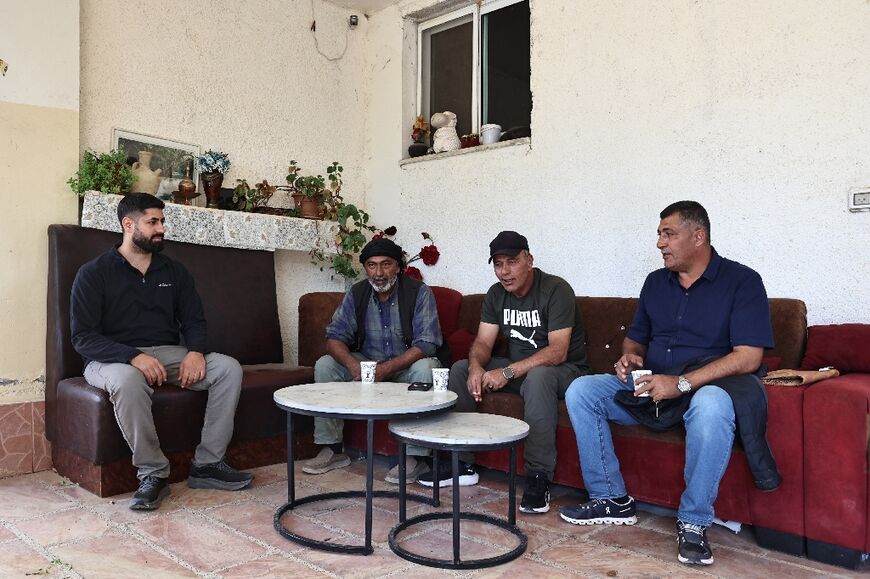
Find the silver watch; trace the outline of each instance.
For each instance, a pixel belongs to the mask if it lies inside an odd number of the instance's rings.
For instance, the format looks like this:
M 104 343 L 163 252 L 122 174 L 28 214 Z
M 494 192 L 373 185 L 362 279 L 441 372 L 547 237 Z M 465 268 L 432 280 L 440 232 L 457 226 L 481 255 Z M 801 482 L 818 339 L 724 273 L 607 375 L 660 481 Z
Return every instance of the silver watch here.
M 689 393 L 692 389 L 692 385 L 686 377 L 681 374 L 678 378 L 677 386 L 681 393 Z
M 515 376 L 513 369 L 509 366 L 502 369 L 502 373 L 504 378 L 509 381 L 513 379 Z

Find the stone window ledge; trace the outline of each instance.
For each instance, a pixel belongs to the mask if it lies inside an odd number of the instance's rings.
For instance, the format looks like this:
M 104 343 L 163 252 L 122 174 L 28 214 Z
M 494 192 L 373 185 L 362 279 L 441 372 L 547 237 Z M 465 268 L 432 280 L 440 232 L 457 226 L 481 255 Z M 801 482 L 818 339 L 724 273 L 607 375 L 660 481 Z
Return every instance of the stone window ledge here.
M 399 166 L 403 168 L 409 165 L 428 162 L 481 152 L 520 146 L 526 147 L 527 151 L 531 150 L 531 137 L 521 137 L 521 138 L 490 144 L 482 145 L 440 153 L 424 155 L 419 157 L 403 159 L 399 161 Z

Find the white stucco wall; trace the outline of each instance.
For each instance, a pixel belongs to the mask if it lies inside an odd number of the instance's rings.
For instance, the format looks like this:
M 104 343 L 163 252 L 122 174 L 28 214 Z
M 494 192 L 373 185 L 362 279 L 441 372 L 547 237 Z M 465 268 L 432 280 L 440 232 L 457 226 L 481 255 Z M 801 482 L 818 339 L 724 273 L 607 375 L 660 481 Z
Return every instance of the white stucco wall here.
M 517 229 L 528 237 L 538 266 L 567 278 L 579 295 L 636 296 L 647 272 L 662 265 L 654 244 L 659 211 L 673 200 L 694 199 L 705 205 L 711 215 L 713 244 L 720 253 L 759 270 L 772 297 L 795 297 L 807 302 L 809 323 L 870 322 L 870 304 L 865 298 L 870 288 L 870 212 L 850 214 L 845 206 L 848 188 L 870 184 L 870 5 L 865 0 L 813 1 L 610 1 L 532 0 L 532 145 L 471 154 L 399 167 L 400 150 L 408 146 L 414 99 L 402 69 L 415 47 L 403 34 L 403 15 L 438 3 L 431 0 L 410 0 L 371 16 L 366 51 L 369 204 L 378 220 L 400 225 L 399 240 L 415 251 L 420 230 L 432 232 L 443 255 L 439 265 L 423 269 L 428 282 L 482 293 L 495 279 L 486 263 L 489 241 L 500 229 Z
M 346 19 L 351 12 L 320 0 L 307 0 L 196 1 L 154 0 L 146 3 L 82 0 L 81 147 L 108 150 L 113 126 L 226 151 L 233 163 L 223 185 L 233 187 L 236 178 L 246 178 L 250 184 L 265 179 L 282 185 L 290 159 L 296 159 L 306 172 L 322 173 L 333 160 L 341 161 L 345 170 L 345 198 L 362 203 L 365 193 L 362 174 L 363 154 L 362 89 L 366 81 L 363 46 L 368 21 L 361 17 L 359 27 L 350 31 Z M 308 254 L 280 251 L 276 255 L 276 270 L 286 361 L 296 362 L 297 301 L 301 293 L 344 288 L 309 263 Z M 316 37 L 310 30 L 312 20 L 316 20 Z
M 65 182 L 75 171 L 78 161 L 78 57 L 79 35 L 78 0 L 6 0 L 0 4 L 0 56 L 9 66 L 7 74 L 0 77 L 0 192 L 3 200 L 4 222 L 0 230 L 0 392 L 0 404 L 42 398 L 44 390 L 46 313 L 47 245 L 46 229 L 49 224 L 75 222 L 77 201 Z

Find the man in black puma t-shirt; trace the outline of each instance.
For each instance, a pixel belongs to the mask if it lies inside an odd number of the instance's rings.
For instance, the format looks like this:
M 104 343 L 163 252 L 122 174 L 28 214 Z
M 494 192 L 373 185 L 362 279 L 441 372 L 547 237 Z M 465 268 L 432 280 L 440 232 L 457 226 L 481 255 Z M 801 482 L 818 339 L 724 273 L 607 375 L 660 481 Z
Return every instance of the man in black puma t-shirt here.
M 527 482 L 520 508 L 525 513 L 546 513 L 549 509 L 549 483 L 552 479 L 556 461 L 555 435 L 557 419 L 557 401 L 563 398 L 573 378 L 589 373 L 581 313 L 571 286 L 564 280 L 535 268 L 526 237 L 512 231 L 502 231 L 490 244 L 490 260 L 499 281 L 490 288 L 484 300 L 479 328 L 468 359 L 454 363 L 450 373 L 449 388 L 458 394 L 456 411 L 474 411 L 484 395 L 501 390 L 520 394 L 524 399 L 524 419 L 531 428 L 525 444 L 525 466 Z M 509 342 L 509 358 L 491 357 L 499 331 Z M 460 483 L 478 478 L 467 463 L 462 465 Z M 442 485 L 450 484 L 451 474 L 448 468 L 437 476 Z M 422 484 L 433 485 L 434 473 L 420 478 Z

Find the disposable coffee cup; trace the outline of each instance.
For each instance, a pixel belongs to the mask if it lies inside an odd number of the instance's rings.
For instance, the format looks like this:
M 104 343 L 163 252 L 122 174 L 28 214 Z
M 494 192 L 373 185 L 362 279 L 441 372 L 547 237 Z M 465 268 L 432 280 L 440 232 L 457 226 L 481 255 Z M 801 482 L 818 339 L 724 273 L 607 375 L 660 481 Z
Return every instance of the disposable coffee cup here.
M 635 390 L 642 386 L 637 384 L 637 379 L 642 376 L 651 375 L 653 371 L 649 370 L 633 370 L 631 374 Z M 639 395 L 640 397 L 646 397 L 650 396 L 649 390 Z
M 434 391 L 448 391 L 449 368 L 432 368 L 433 387 Z
M 361 380 L 363 384 L 374 384 L 375 380 L 376 368 L 377 362 L 373 361 L 360 361 L 361 373 Z

